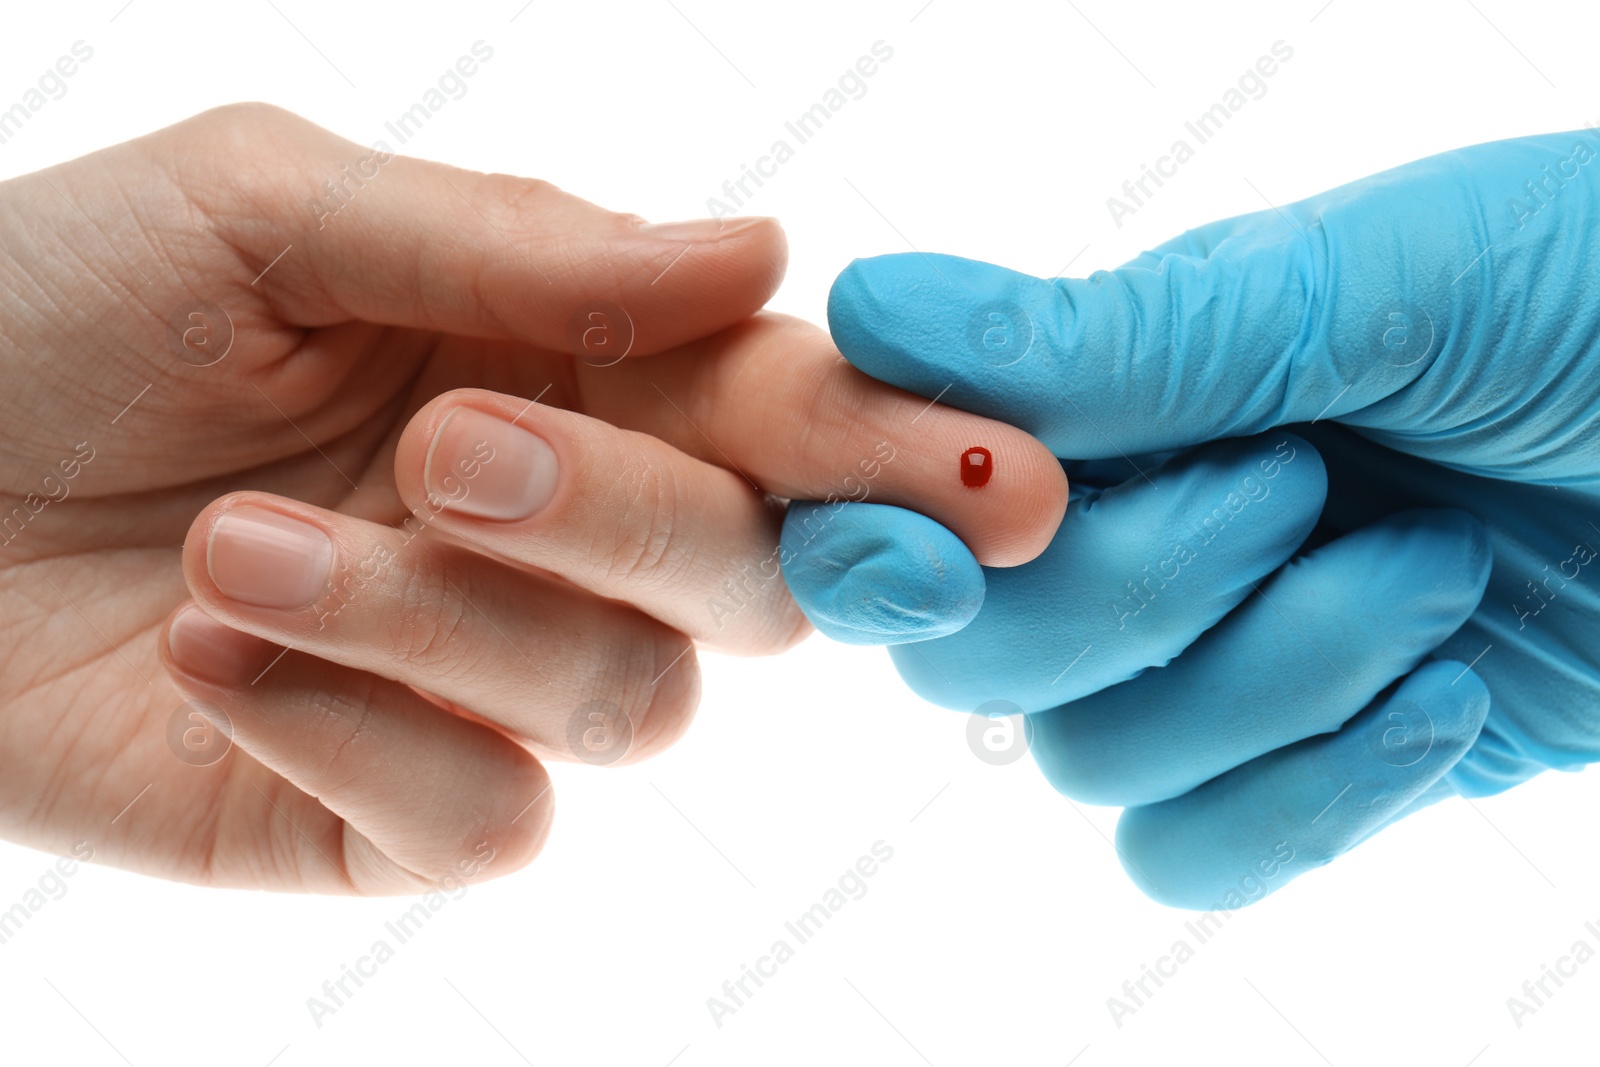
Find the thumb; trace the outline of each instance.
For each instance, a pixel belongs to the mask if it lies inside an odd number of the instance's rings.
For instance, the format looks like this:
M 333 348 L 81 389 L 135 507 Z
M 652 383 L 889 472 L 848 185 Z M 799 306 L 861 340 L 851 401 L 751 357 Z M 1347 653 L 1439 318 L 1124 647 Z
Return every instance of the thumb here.
M 184 188 L 252 272 L 272 265 L 255 284 L 290 324 L 312 326 L 350 319 L 534 344 L 542 348 L 605 358 L 653 353 L 710 334 L 757 311 L 776 289 L 785 270 L 787 243 L 775 219 L 708 219 L 653 225 L 635 216 L 607 211 L 537 179 L 473 172 L 354 144 L 277 107 L 252 104 L 222 107 L 150 136 L 152 150 L 185 157 Z

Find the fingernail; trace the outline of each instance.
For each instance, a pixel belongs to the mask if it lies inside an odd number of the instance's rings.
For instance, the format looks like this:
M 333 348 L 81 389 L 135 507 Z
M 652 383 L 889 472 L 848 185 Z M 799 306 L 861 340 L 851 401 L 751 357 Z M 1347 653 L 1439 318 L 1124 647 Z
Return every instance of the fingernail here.
M 252 681 L 265 665 L 267 653 L 273 647 L 269 642 L 234 629 L 212 618 L 196 605 L 189 605 L 173 619 L 168 632 L 168 648 L 174 663 L 185 672 L 220 685 L 232 686 Z
M 246 604 L 277 609 L 293 609 L 311 604 L 326 586 L 333 558 L 333 544 L 319 528 L 267 509 L 246 506 L 227 511 L 215 524 L 208 549 L 207 565 L 211 578 L 226 596 Z
M 425 462 L 424 482 L 430 494 L 442 500 L 446 510 L 466 515 L 501 521 L 528 519 L 546 506 L 554 495 L 559 475 L 556 453 L 544 439 L 505 420 L 471 408 L 459 408 L 449 414 L 436 433 Z
M 765 217 L 737 217 L 720 219 L 703 219 L 646 224 L 639 227 L 640 232 L 659 239 L 683 242 L 714 242 L 755 228 L 772 220 Z

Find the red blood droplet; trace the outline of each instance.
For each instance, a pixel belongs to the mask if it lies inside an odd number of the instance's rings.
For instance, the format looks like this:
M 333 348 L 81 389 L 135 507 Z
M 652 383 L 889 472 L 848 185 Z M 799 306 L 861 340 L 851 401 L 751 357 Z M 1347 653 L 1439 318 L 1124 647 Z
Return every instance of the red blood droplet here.
M 960 458 L 960 472 L 962 484 L 970 488 L 981 488 L 987 484 L 993 472 L 992 454 L 984 447 L 972 447 L 963 452 Z

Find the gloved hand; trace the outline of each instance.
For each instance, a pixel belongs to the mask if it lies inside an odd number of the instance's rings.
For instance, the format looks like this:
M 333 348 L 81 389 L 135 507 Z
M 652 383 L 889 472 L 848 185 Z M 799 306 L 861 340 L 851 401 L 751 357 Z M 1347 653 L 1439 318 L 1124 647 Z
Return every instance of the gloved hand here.
M 1248 904 L 1440 796 L 1493 794 L 1549 768 L 1575 769 L 1600 757 L 1600 577 L 1590 571 L 1600 545 L 1600 136 L 1587 130 L 1487 144 L 1418 161 L 1295 204 L 1203 226 L 1109 273 L 1053 282 L 951 257 L 907 255 L 855 262 L 836 282 L 828 310 L 835 343 L 855 366 L 884 381 L 1022 426 L 1061 456 L 1087 460 L 1091 481 L 1122 483 L 1099 494 L 1079 487 L 1055 546 L 1028 567 L 988 571 L 984 604 L 973 623 L 955 635 L 894 648 L 899 669 L 922 695 L 971 711 L 978 699 L 1010 699 L 1031 713 L 1035 757 L 1054 785 L 1069 796 L 1125 806 L 1117 847 L 1134 879 L 1157 900 L 1200 909 Z M 1281 527 L 1254 560 L 1199 556 L 1196 573 L 1156 547 L 1207 499 L 1170 465 L 1151 470 L 1139 454 L 1309 422 L 1297 428 L 1328 466 L 1328 500 L 1309 552 L 1261 583 L 1301 518 L 1288 507 L 1258 515 Z M 849 607 L 871 598 L 914 604 L 983 578 L 942 532 L 917 527 L 925 553 L 900 548 L 891 571 L 843 568 L 910 521 L 893 509 L 855 505 L 830 545 L 795 552 L 785 578 L 821 630 L 864 638 Z M 915 642 L 940 630 L 930 618 L 895 635 L 878 628 L 871 638 Z M 1142 586 L 1148 572 L 1167 582 L 1128 590 L 1144 608 L 1121 618 L 1123 583 Z M 1229 599 L 1245 577 L 1260 586 L 1230 611 Z

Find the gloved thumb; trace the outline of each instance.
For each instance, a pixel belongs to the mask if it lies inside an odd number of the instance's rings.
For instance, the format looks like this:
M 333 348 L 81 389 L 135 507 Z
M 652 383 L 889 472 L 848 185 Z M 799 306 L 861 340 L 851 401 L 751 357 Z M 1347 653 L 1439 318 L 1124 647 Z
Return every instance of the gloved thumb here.
M 1192 251 L 1147 255 L 1134 265 L 1080 279 L 1045 280 L 989 264 L 943 255 L 903 254 L 854 261 L 836 280 L 829 297 L 829 324 L 836 345 L 855 367 L 880 380 L 1026 429 L 1062 458 L 1106 458 L 1187 446 L 1348 411 L 1385 398 L 1420 375 L 1441 346 L 1421 305 L 1432 302 L 1411 287 L 1429 287 L 1436 279 L 1395 277 L 1367 294 L 1342 297 L 1328 320 L 1329 267 L 1289 231 L 1287 240 L 1231 232 L 1223 223 L 1194 235 Z M 1407 259 L 1395 255 L 1396 272 Z

